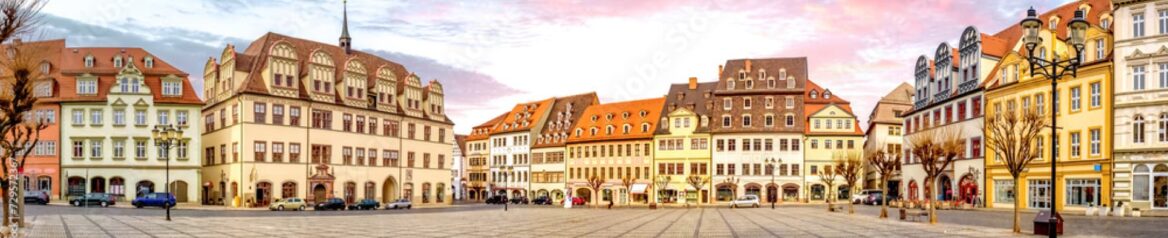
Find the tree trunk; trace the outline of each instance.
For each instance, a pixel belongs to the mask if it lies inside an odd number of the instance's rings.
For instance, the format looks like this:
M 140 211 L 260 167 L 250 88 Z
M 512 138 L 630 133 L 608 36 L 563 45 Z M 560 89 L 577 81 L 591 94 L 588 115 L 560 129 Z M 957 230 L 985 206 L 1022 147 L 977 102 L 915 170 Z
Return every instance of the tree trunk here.
M 4 227 L 3 229 L 7 229 L 10 222 L 9 218 L 10 214 L 9 205 L 10 203 L 8 195 L 11 192 L 7 182 L 5 182 L 0 188 L 0 193 L 3 197 L 2 201 L 4 202 L 0 203 L 3 207 L 3 221 L 2 223 Z
M 1014 202 L 1013 223 L 1013 233 L 1021 233 L 1020 207 L 1022 206 L 1022 201 L 1015 196 Z M 1020 191 L 1021 187 L 1021 183 L 1018 183 L 1018 178 L 1015 177 L 1014 180 L 1015 181 L 1014 188 L 1014 192 Z M 1000 194 L 995 196 L 1001 196 Z
M 881 188 L 882 192 L 881 197 L 881 208 L 880 217 L 878 218 L 885 219 L 888 217 L 887 206 L 887 180 L 888 180 L 886 176 L 882 176 L 881 181 Z
M 934 187 L 932 178 L 926 178 L 926 184 L 927 196 L 930 196 L 927 200 L 929 205 L 928 206 L 929 224 L 936 224 L 937 220 L 935 208 L 936 207 L 935 200 L 932 200 L 937 196 L 933 193 L 935 192 L 933 188 Z
M 851 198 L 851 196 L 848 197 L 852 199 L 853 200 L 849 200 L 848 203 L 849 214 L 854 214 L 854 202 L 853 202 L 855 198 Z M 852 190 L 853 189 L 849 188 L 849 192 L 852 192 Z M 852 193 L 852 196 L 854 196 L 854 193 Z

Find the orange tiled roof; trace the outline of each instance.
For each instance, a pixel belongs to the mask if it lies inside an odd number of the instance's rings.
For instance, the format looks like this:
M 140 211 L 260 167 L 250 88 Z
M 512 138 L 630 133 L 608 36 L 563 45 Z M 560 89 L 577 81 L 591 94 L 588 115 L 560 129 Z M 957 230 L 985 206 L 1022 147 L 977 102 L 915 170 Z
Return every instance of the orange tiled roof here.
M 844 99 L 833 93 L 832 93 L 830 98 L 824 98 L 823 96 L 824 92 L 830 91 L 807 79 L 807 86 L 805 90 L 804 97 L 804 101 L 807 103 L 830 103 L 845 104 L 849 104 L 850 102 Z M 818 94 L 815 98 L 811 97 L 812 90 Z
M 576 125 L 567 143 L 576 143 L 606 140 L 645 139 L 651 139 L 656 128 L 665 99 L 664 97 L 654 98 L 594 105 L 586 109 Z M 624 129 L 627 124 L 630 129 L 625 134 Z M 647 130 L 643 130 L 642 125 L 648 125 Z M 612 133 L 606 132 L 611 125 Z
M 47 102 L 104 102 L 119 73 L 125 68 L 132 67 L 138 70 L 142 75 L 155 103 L 188 104 L 202 105 L 202 101 L 197 95 L 188 78 L 188 74 L 178 69 L 164 60 L 142 48 L 128 47 L 84 47 L 66 48 L 64 40 L 45 41 L 51 49 L 59 51 L 56 62 L 51 62 L 53 68 L 58 68 L 60 76 L 57 80 L 56 97 L 44 101 Z M 98 89 L 96 95 L 78 95 L 76 89 L 76 81 L 72 78 L 85 74 L 89 74 L 98 77 Z M 182 95 L 178 97 L 162 96 L 161 78 L 172 75 L 182 79 Z M 114 59 L 117 55 L 123 58 L 123 67 L 114 67 Z M 94 61 L 92 67 L 85 67 L 85 60 L 86 56 L 93 56 Z M 144 61 L 148 57 L 153 58 L 153 66 L 147 68 Z
M 513 132 L 526 130 L 530 130 L 536 127 L 543 117 L 547 115 L 554 101 L 554 97 L 543 100 L 532 102 L 516 104 L 513 108 L 492 130 L 492 134 Z
M 1091 6 L 1090 11 L 1086 13 L 1085 17 L 1090 26 L 1101 27 L 1099 15 L 1106 13 L 1110 13 L 1112 9 L 1111 2 L 1107 0 L 1081 0 L 1071 2 L 1058 7 L 1052 10 L 1039 14 L 1038 18 L 1046 24 L 1042 27 L 1048 27 L 1050 18 L 1057 15 L 1062 22 L 1070 21 L 1074 16 L 1074 12 L 1079 9 L 1080 4 L 1085 3 Z M 1015 51 L 1023 33 L 1020 25 L 1015 24 L 993 35 L 994 37 L 1003 41 L 1006 48 L 1002 50 L 1001 57 Z M 981 85 L 985 88 L 989 88 L 997 86 L 999 82 L 996 80 L 999 67 L 1001 63 L 999 62 L 990 73 L 987 80 Z M 1063 40 L 1070 35 L 1065 23 L 1056 24 L 1055 34 Z M 1021 56 L 1026 57 L 1028 52 L 1016 52 Z M 1113 52 L 1108 52 L 1110 58 Z
M 493 128 L 496 125 L 504 119 L 509 113 L 503 113 L 482 124 L 473 127 L 471 133 L 468 135 L 466 140 L 473 141 L 485 139 L 489 138 Z
M 980 40 L 981 38 L 981 49 L 983 54 L 994 56 L 1000 58 L 1004 56 L 1008 49 L 1006 41 L 1002 39 L 992 35 L 981 33 Z

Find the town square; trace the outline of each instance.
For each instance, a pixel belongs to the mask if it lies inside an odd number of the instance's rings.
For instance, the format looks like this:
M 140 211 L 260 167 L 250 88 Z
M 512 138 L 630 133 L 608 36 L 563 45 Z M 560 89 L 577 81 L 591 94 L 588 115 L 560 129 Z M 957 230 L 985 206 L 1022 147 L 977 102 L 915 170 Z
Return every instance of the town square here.
M 269 0 L 0 0 L 0 237 L 1015 237 L 1162 237 L 1168 229 L 1168 125 L 1168 0 L 887 0 L 768 1 L 762 0 L 525 1 Z

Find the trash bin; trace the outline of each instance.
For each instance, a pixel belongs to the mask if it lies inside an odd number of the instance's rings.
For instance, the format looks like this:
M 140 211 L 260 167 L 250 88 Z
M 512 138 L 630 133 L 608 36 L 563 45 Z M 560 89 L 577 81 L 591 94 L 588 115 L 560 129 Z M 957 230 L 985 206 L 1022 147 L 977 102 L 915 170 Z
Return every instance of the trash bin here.
M 1053 215 L 1056 219 L 1054 224 L 1049 224 L 1052 215 L 1050 210 L 1043 210 L 1039 211 L 1034 220 L 1033 225 L 1035 235 L 1049 235 L 1049 227 L 1053 225 L 1056 229 L 1056 233 L 1059 235 L 1063 235 L 1063 219 L 1059 213 L 1054 213 Z

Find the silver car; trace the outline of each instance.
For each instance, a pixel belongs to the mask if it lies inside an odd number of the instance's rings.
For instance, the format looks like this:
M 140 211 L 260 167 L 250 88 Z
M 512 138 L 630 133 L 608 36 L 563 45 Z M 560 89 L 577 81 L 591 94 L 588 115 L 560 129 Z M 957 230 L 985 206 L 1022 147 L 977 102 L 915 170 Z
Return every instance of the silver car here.
M 386 204 L 385 207 L 387 210 L 390 209 L 411 209 L 412 207 L 412 203 L 407 199 L 400 199 L 396 200 Z
M 745 207 L 752 207 L 756 208 L 760 207 L 760 198 L 756 195 L 746 195 L 739 197 L 730 203 L 732 208 Z

